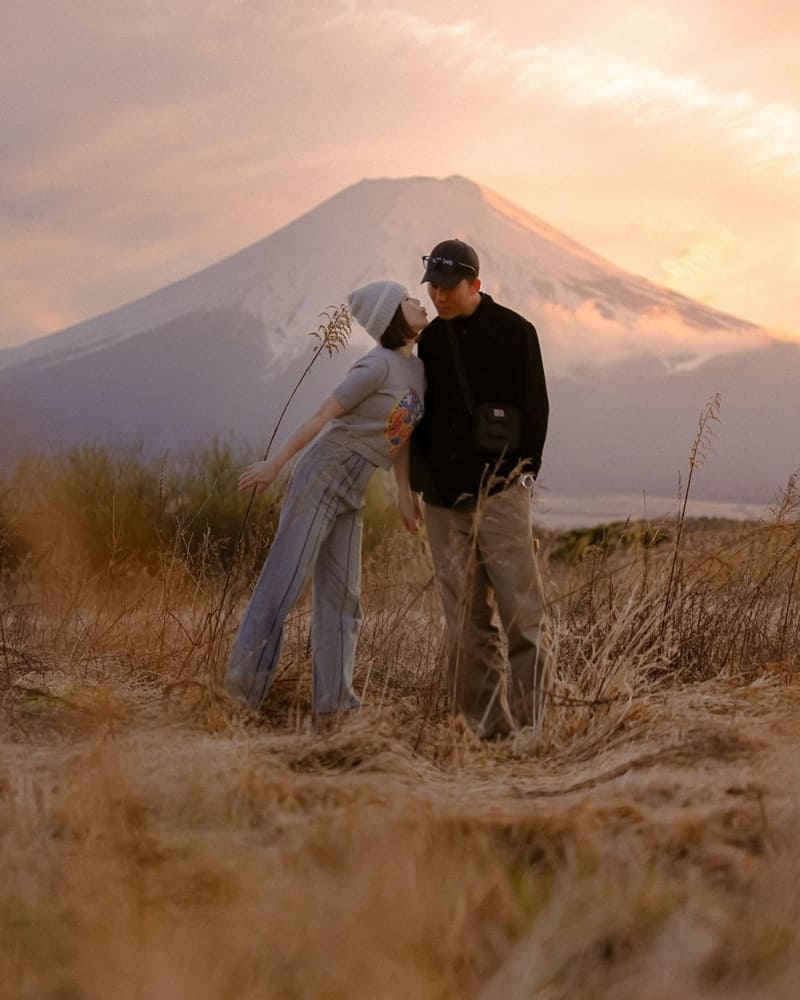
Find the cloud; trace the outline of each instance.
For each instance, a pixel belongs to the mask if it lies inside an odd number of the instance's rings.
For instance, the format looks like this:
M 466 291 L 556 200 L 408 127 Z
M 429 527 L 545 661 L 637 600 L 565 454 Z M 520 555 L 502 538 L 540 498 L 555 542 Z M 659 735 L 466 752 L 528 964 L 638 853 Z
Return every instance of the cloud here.
M 674 288 L 679 287 L 688 295 L 708 301 L 708 288 L 716 283 L 741 251 L 740 242 L 727 227 L 706 225 L 702 227 L 668 227 L 670 242 L 678 248 L 660 259 L 657 268 L 651 278 L 658 283 Z
M 769 337 L 761 330 L 704 329 L 702 334 L 673 313 L 663 311 L 637 315 L 634 321 L 625 322 L 625 316 L 606 317 L 594 302 L 585 302 L 572 309 L 559 304 L 537 301 L 528 304 L 524 309 L 527 315 L 534 317 L 548 369 L 554 373 L 564 374 L 578 367 L 616 363 L 632 357 L 646 357 L 659 359 L 672 370 L 692 368 L 717 355 L 738 353 L 766 346 Z M 583 360 L 576 366 L 576 358 Z
M 5 55 L 0 70 L 4 99 L 3 156 L 0 160 L 0 213 L 8 233 L 0 297 L 7 302 L 23 282 L 32 305 L 14 314 L 78 320 L 167 283 L 258 239 L 361 176 L 462 173 L 498 189 L 593 248 L 636 271 L 701 288 L 704 252 L 709 294 L 724 302 L 724 290 L 712 284 L 731 261 L 724 246 L 716 265 L 703 233 L 659 240 L 659 258 L 642 267 L 648 242 L 626 243 L 632 218 L 657 205 L 688 233 L 726 222 L 751 256 L 766 238 L 775 244 L 776 266 L 751 268 L 748 316 L 760 321 L 758 301 L 791 303 L 795 293 L 773 291 L 789 266 L 787 230 L 800 157 L 798 111 L 790 102 L 757 97 L 752 76 L 745 87 L 725 86 L 726 58 L 734 71 L 749 50 L 724 33 L 725 52 L 696 52 L 683 69 L 666 59 L 671 48 L 685 54 L 696 20 L 653 3 L 632 6 L 619 0 L 567 5 L 555 0 L 494 6 L 463 0 L 455 11 L 433 13 L 425 0 L 264 3 L 254 0 L 138 0 L 85 0 L 79 5 L 29 0 L 4 12 Z M 785 31 L 766 36 L 759 26 L 759 80 L 768 72 L 765 53 L 780 41 L 788 54 Z M 20 320 L 4 312 L 0 341 L 22 336 Z M 725 5 L 712 1 L 692 18 L 733 18 Z M 28 327 L 31 335 L 41 332 L 41 318 Z
M 459 171 L 497 188 L 620 265 L 754 321 L 798 332 L 798 297 L 790 267 L 800 210 L 800 109 L 786 73 L 774 70 L 767 54 L 775 51 L 786 66 L 795 20 L 791 4 L 770 5 L 759 22 L 714 0 L 701 10 L 666 9 L 657 4 L 631 5 L 606 0 L 577 8 L 545 3 L 528 12 L 499 6 L 490 16 L 477 3 L 463 2 L 454 18 L 420 5 L 349 3 L 339 17 L 380 52 L 399 51 L 425 82 L 430 99 L 422 103 L 440 116 L 441 144 L 454 143 Z M 656 254 L 647 237 L 636 237 L 635 221 L 654 212 L 664 219 Z
M 345 16 L 362 23 L 367 21 L 382 27 L 379 38 L 403 36 L 409 41 L 427 49 L 435 48 L 444 62 L 458 60 L 474 82 L 506 81 L 518 97 L 546 98 L 573 108 L 618 112 L 644 127 L 677 126 L 708 129 L 727 141 L 754 166 L 775 168 L 791 178 L 800 176 L 800 107 L 785 101 L 761 101 L 746 90 L 725 91 L 711 85 L 697 74 L 674 73 L 634 60 L 622 60 L 602 52 L 588 52 L 576 47 L 544 45 L 514 46 L 476 20 L 436 20 L 393 7 L 350 7 Z

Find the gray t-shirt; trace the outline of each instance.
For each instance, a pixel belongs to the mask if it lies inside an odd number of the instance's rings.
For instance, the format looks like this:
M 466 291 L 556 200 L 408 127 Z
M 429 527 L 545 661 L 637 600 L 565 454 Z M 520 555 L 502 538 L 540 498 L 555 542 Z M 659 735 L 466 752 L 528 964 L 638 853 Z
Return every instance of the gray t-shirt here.
M 425 387 L 424 366 L 416 356 L 407 357 L 398 351 L 387 349 L 379 345 L 357 361 L 332 395 L 348 412 L 330 423 L 324 436 L 345 444 L 371 462 L 386 469 L 390 468 L 393 456 L 408 439 L 414 427 L 422 419 Z

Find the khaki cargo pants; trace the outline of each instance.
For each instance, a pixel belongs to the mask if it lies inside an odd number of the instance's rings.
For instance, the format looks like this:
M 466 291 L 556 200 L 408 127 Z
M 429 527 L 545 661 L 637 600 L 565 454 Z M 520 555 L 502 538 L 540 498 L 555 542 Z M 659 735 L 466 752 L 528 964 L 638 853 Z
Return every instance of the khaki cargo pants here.
M 446 663 L 452 703 L 484 737 L 508 732 L 511 721 L 517 726 L 541 727 L 552 656 L 546 630 L 546 610 L 540 569 L 532 536 L 531 491 L 516 482 L 501 493 L 487 497 L 470 509 L 449 509 L 425 504 L 425 520 L 446 622 Z

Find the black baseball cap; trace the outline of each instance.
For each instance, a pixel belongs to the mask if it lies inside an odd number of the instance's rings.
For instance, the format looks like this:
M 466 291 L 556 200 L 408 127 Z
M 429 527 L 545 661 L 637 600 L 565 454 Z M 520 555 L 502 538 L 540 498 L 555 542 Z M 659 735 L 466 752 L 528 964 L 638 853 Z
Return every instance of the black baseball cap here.
M 479 259 L 475 250 L 468 244 L 458 239 L 452 239 L 439 242 L 428 255 L 421 257 L 426 269 L 421 283 L 430 282 L 442 288 L 453 288 L 463 279 L 471 280 L 479 276 Z

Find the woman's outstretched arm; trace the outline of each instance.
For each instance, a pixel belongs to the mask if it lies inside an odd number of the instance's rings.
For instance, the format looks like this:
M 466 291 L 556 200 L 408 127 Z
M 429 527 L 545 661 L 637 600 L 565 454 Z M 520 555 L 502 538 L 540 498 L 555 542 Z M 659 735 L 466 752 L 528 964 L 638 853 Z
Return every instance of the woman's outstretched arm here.
M 271 485 L 289 460 L 315 438 L 330 421 L 343 415 L 347 410 L 332 396 L 327 398 L 315 413 L 296 430 L 273 457 L 267 460 L 253 463 L 244 470 L 239 480 L 238 488 L 243 491 L 256 487 L 257 495 Z
M 393 457 L 393 471 L 398 491 L 398 505 L 401 517 L 405 527 L 412 533 L 416 532 L 421 515 L 419 496 L 411 490 L 409 475 L 410 453 L 410 439 L 407 439 Z

